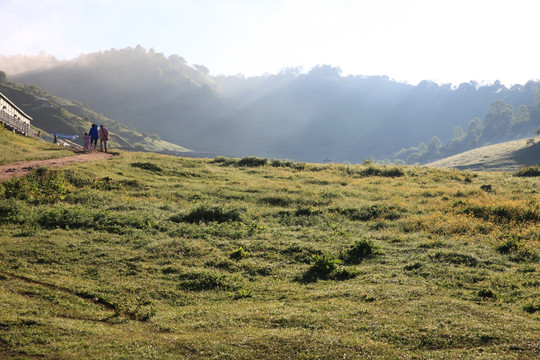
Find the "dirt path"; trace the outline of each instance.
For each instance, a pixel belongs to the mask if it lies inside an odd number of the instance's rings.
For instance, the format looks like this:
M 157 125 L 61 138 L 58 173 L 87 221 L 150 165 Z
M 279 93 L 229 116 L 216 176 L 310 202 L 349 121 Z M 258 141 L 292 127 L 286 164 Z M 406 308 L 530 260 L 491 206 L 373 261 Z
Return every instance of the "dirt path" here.
M 94 152 L 90 153 L 82 153 L 77 155 L 66 157 L 53 159 L 29 161 L 20 161 L 0 166 L 0 182 L 16 177 L 24 176 L 31 171 L 37 168 L 42 167 L 55 168 L 74 163 L 85 162 L 109 158 L 115 155 L 109 153 Z

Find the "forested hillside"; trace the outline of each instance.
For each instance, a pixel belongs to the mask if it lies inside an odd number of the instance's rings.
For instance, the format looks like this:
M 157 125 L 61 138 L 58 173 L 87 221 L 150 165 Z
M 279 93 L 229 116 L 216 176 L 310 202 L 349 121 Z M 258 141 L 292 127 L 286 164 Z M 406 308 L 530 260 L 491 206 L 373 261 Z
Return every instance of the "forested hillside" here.
M 537 90 L 535 105 L 521 105 L 516 115 L 515 108 L 501 100 L 494 102 L 482 120 L 475 117 L 468 123 L 466 131 L 458 124 L 452 132 L 452 137 L 444 146 L 438 137 L 434 136 L 427 146 L 423 143 L 417 146 L 404 149 L 395 154 L 395 158 L 402 160 L 409 164 L 416 163 L 425 163 L 465 152 L 483 146 L 525 138 L 531 138 L 532 134 L 540 135 L 540 90 Z
M 110 130 L 111 147 L 153 151 L 183 152 L 188 150 L 180 146 L 162 140 L 156 135 L 142 134 L 118 122 L 91 110 L 88 105 L 77 101 L 69 101 L 52 95 L 36 85 L 24 85 L 9 81 L 4 78 L 0 80 L 0 91 L 31 117 L 33 126 L 50 134 L 54 133 L 79 136 L 74 141 L 82 145 L 83 134 L 88 131 L 92 123 L 103 124 Z M 46 98 L 46 103 L 36 102 L 37 98 Z
M 458 86 L 442 85 L 427 81 L 414 85 L 398 82 L 384 76 L 342 76 L 339 68 L 322 65 L 305 72 L 295 68 L 285 69 L 280 74 L 255 77 L 233 76 L 211 76 L 209 69 L 201 65 L 189 65 L 180 55 L 166 56 L 139 47 L 84 55 L 72 61 L 64 62 L 53 68 L 25 73 L 12 78 L 26 84 L 36 84 L 57 95 L 89 104 L 93 109 L 141 131 L 158 134 L 163 139 L 199 151 L 238 156 L 252 155 L 317 162 L 328 160 L 339 162 L 359 162 L 367 158 L 422 162 L 484 144 L 530 136 L 537 127 L 535 95 L 540 83 L 531 81 L 524 85 L 516 85 L 509 88 L 498 82 L 493 84 L 463 83 Z M 492 122 L 490 113 L 505 112 L 512 126 L 498 125 L 498 120 Z M 424 156 L 433 148 L 437 148 L 433 156 Z

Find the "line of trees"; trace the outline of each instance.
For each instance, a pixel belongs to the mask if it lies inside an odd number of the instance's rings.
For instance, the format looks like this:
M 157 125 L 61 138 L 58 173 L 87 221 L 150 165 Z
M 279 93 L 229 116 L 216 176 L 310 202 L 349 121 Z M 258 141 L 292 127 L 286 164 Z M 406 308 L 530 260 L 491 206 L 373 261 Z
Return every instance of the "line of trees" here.
M 394 155 L 395 159 L 409 164 L 430 162 L 467 151 L 481 146 L 533 136 L 533 134 L 540 135 L 540 88 L 536 93 L 534 105 L 520 105 L 517 112 L 512 105 L 506 104 L 503 100 L 498 100 L 492 103 L 487 113 L 482 120 L 476 117 L 471 119 L 465 131 L 459 124 L 454 128 L 450 139 L 444 146 L 439 137 L 434 136 L 428 144 L 422 143 L 415 147 L 403 148 Z

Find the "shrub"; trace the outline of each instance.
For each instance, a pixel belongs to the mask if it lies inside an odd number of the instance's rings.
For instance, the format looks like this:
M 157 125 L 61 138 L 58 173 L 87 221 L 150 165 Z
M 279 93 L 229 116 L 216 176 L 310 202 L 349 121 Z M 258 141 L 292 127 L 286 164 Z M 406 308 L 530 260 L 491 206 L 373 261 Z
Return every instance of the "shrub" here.
M 485 298 L 492 299 L 496 298 L 496 296 L 494 292 L 490 289 L 482 289 L 478 291 L 478 296 L 482 298 Z
M 2 185 L 4 189 L 4 197 L 8 199 L 13 198 L 27 201 L 34 204 L 53 203 L 63 200 L 68 192 L 67 184 L 63 172 L 50 170 L 45 168 L 40 168 L 23 177 L 19 178 L 15 178 L 5 182 Z
M 323 254 L 313 255 L 312 260 L 312 264 L 305 274 L 301 277 L 300 281 L 305 282 L 314 282 L 319 279 L 328 280 L 347 280 L 358 276 L 358 271 L 340 266 L 341 261 L 333 256 L 328 254 L 322 253 Z
M 442 262 L 447 263 L 459 265 L 465 265 L 471 267 L 475 267 L 479 264 L 479 260 L 472 256 L 467 254 L 463 254 L 455 252 L 437 252 L 429 257 L 434 261 Z
M 523 307 L 524 311 L 528 312 L 528 313 L 532 314 L 536 312 L 540 311 L 540 304 L 528 304 L 524 306 Z
M 298 217 L 305 216 L 310 216 L 319 215 L 323 212 L 322 211 L 317 209 L 313 209 L 309 207 L 299 207 L 294 213 L 294 215 Z
M 422 267 L 422 263 L 418 262 L 414 262 L 416 263 L 406 265 L 404 268 L 405 270 L 410 271 L 420 269 Z
M 330 274 L 336 269 L 337 265 L 341 263 L 341 261 L 337 259 L 330 255 L 324 253 L 320 255 L 314 255 L 312 259 L 313 263 L 310 269 L 310 272 L 316 275 L 321 278 L 325 278 Z
M 489 206 L 484 206 L 468 205 L 457 212 L 473 216 L 480 219 L 497 223 L 508 223 L 512 221 L 519 223 L 534 221 L 540 221 L 540 207 L 529 207 L 505 205 Z
M 333 277 L 336 280 L 341 280 L 339 281 L 348 280 L 354 278 L 358 276 L 359 272 L 358 270 L 339 266 L 334 272 Z
M 540 176 L 540 166 L 534 166 L 532 167 L 524 167 L 515 173 L 514 172 L 514 176 L 519 177 L 536 177 Z
M 40 226 L 47 228 L 63 228 L 65 229 L 70 228 L 92 228 L 95 226 L 93 213 L 83 206 L 74 206 L 66 207 L 62 206 L 43 211 L 38 217 L 37 221 Z
M 127 300 L 124 296 L 119 301 L 111 302 L 113 308 L 115 313 L 112 317 L 124 316 L 132 320 L 135 320 L 143 322 L 149 321 L 156 313 L 152 306 L 151 308 L 152 302 L 151 301 L 141 297 L 137 297 L 134 301 Z
M 223 164 L 221 165 L 228 166 L 233 166 L 236 164 L 237 160 L 238 159 L 229 158 L 222 156 L 218 156 L 213 160 L 209 163 Z
M 237 166 L 250 167 L 261 167 L 267 165 L 269 159 L 250 156 L 241 159 L 237 162 Z
M 207 270 L 187 273 L 179 275 L 179 288 L 185 290 L 197 291 L 218 290 L 225 290 L 227 291 L 236 290 L 240 287 L 231 276 L 225 274 L 220 272 Z
M 357 208 L 350 208 L 342 209 L 338 208 L 333 210 L 345 216 L 351 220 L 362 221 L 367 221 L 380 218 L 388 220 L 395 220 L 401 217 L 398 209 L 394 206 L 389 206 L 378 204 L 368 205 Z
M 281 251 L 282 254 L 292 258 L 295 261 L 303 263 L 310 263 L 315 255 L 322 255 L 322 251 L 314 249 L 301 243 L 292 243 L 289 247 Z
M 496 246 L 496 250 L 500 253 L 503 254 L 507 254 L 518 250 L 519 246 L 519 241 L 518 237 L 512 236 L 500 245 Z
M 532 249 L 523 247 L 519 247 L 517 251 L 516 251 L 510 256 L 510 260 L 517 262 L 536 262 L 540 260 L 540 256 L 537 252 Z
M 69 229 L 82 228 L 106 231 L 112 233 L 125 233 L 129 228 L 146 229 L 159 228 L 156 221 L 145 216 L 138 212 L 128 213 L 100 210 L 89 210 L 86 206 L 76 205 L 74 206 L 61 206 L 45 210 L 37 216 L 37 223 L 44 228 L 52 229 L 56 228 Z
M 377 166 L 370 163 L 360 169 L 356 168 L 347 167 L 344 172 L 349 175 L 356 175 L 362 177 L 369 177 L 373 176 L 384 177 L 400 177 L 406 175 L 401 169 L 397 167 Z
M 371 257 L 375 253 L 376 249 L 375 245 L 370 241 L 372 240 L 362 239 L 356 241 L 344 254 L 343 259 L 344 257 L 345 262 L 353 264 L 357 264 L 361 263 L 365 259 Z
M 246 298 L 250 298 L 254 295 L 252 295 L 252 290 L 246 289 L 240 289 L 235 292 L 236 293 L 231 294 L 231 297 L 235 300 L 237 300 Z
M 220 223 L 231 222 L 243 222 L 245 210 L 238 208 L 227 208 L 215 205 L 203 205 L 191 210 L 188 214 L 181 214 L 171 217 L 170 220 L 174 222 L 186 222 L 190 223 L 209 222 L 216 222 Z
M 306 164 L 302 162 L 298 162 L 298 163 L 291 160 L 286 160 L 272 159 L 270 163 L 270 166 L 275 167 L 280 167 L 289 168 L 297 170 L 304 170 L 306 166 Z
M 512 236 L 501 244 L 497 245 L 496 248 L 497 251 L 502 254 L 511 254 L 510 260 L 518 262 L 533 262 L 539 260 L 539 255 L 533 250 L 525 247 L 525 243 L 521 241 L 518 236 Z
M 6 200 L 0 200 L 0 224 L 4 223 L 6 224 L 10 223 L 17 224 L 32 223 L 34 214 L 31 208 L 24 202 L 20 200 L 16 199 L 10 199 Z
M 229 256 L 231 259 L 238 260 L 245 258 L 248 256 L 249 256 L 249 252 L 246 250 L 241 246 L 240 246 L 232 252 L 231 253 Z
M 163 169 L 159 166 L 155 164 L 148 162 L 135 162 L 130 164 L 132 165 L 130 166 L 137 168 L 154 172 L 159 173 L 163 171 Z
M 261 203 L 267 204 L 273 206 L 277 206 L 286 207 L 290 205 L 294 202 L 294 200 L 288 197 L 279 196 L 277 195 L 273 195 L 275 196 L 270 196 L 262 198 L 258 201 Z

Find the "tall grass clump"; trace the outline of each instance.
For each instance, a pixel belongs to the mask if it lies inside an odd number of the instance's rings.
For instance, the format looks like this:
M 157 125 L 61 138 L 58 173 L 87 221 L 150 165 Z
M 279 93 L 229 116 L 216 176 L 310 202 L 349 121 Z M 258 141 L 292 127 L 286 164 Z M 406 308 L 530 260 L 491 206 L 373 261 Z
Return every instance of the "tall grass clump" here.
M 245 210 L 240 208 L 229 208 L 217 205 L 202 205 L 191 210 L 186 214 L 179 214 L 170 218 L 171 221 L 176 222 L 189 222 L 187 223 L 214 222 L 222 223 L 229 222 L 244 222 Z
M 346 263 L 353 264 L 359 264 L 365 259 L 372 257 L 377 252 L 377 248 L 371 240 L 365 239 L 355 241 L 343 254 L 342 257 Z
M 506 240 L 500 244 L 495 247 L 498 252 L 502 254 L 509 255 L 511 260 L 517 262 L 537 262 L 540 256 L 537 252 L 530 248 L 526 247 L 526 242 L 522 241 L 518 236 L 511 236 Z
M 67 182 L 62 171 L 56 171 L 43 168 L 38 168 L 26 176 L 19 178 L 14 178 L 1 184 L 3 188 L 3 196 L 7 199 L 13 198 L 23 200 L 33 204 L 55 203 L 64 199 L 69 190 Z
M 262 167 L 268 165 L 268 159 L 264 158 L 261 158 L 253 156 L 248 156 L 240 159 L 234 158 L 230 158 L 219 156 L 210 162 L 220 164 L 224 166 L 250 167 Z
M 536 177 L 540 176 L 540 166 L 536 166 L 528 167 L 524 167 L 515 173 L 514 172 L 514 176 L 519 177 Z
M 303 170 L 306 168 L 306 164 L 303 162 L 295 162 L 291 160 L 286 160 L 272 159 L 270 162 L 270 166 L 275 167 L 288 168 L 298 170 Z
M 29 223 L 33 221 L 34 214 L 33 209 L 24 202 L 24 201 L 16 199 L 0 199 L 0 224 L 22 224 Z
M 178 287 L 183 290 L 194 291 L 224 290 L 226 291 L 237 290 L 242 287 L 238 279 L 234 276 L 217 271 L 209 270 L 201 270 L 199 271 L 194 271 L 182 273 L 178 276 Z
M 248 156 L 241 159 L 237 162 L 237 166 L 242 167 L 259 167 L 266 166 L 268 163 L 268 159 L 264 158 L 261 158 L 253 156 Z
M 470 204 L 460 209 L 459 212 L 484 220 L 496 223 L 506 223 L 513 222 L 520 223 L 540 221 L 540 208 L 538 205 L 529 207 L 518 205 L 509 204 L 491 205 L 474 205 Z
M 400 218 L 400 212 L 398 208 L 392 205 L 376 204 L 371 205 L 367 205 L 355 208 L 337 208 L 333 210 L 333 211 L 345 216 L 346 217 L 351 220 L 360 221 L 367 221 L 375 219 L 395 220 Z
M 375 176 L 380 177 L 388 177 L 392 178 L 401 177 L 405 175 L 405 174 L 401 168 L 393 166 L 392 167 L 381 165 L 376 165 L 370 164 L 366 166 L 354 167 L 347 166 L 344 171 L 345 174 L 354 176 L 363 177 L 371 177 Z
M 137 168 L 158 173 L 162 172 L 164 170 L 159 165 L 149 162 L 135 162 L 130 164 L 132 165 L 130 166 Z
M 323 280 L 347 280 L 355 277 L 359 274 L 356 270 L 347 268 L 341 266 L 342 262 L 341 260 L 330 254 L 324 253 L 312 255 L 312 264 L 299 280 L 306 283 L 315 282 L 320 279 Z

